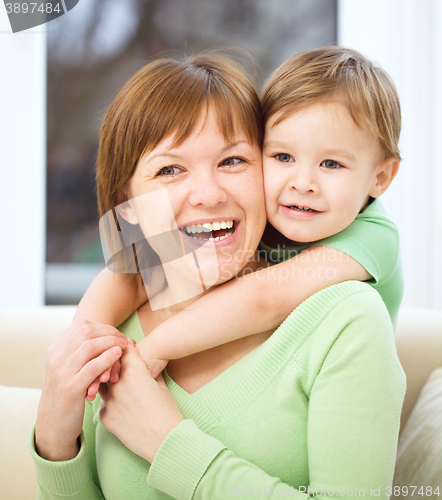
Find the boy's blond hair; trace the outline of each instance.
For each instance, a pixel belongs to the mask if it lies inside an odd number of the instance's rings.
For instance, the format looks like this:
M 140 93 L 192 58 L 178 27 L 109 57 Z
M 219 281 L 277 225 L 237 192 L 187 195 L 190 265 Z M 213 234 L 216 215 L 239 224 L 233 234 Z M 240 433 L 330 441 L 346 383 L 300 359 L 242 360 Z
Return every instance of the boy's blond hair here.
M 398 144 L 401 126 L 401 114 L 399 100 L 395 86 L 388 74 L 354 50 L 337 46 L 329 46 L 300 52 L 288 59 L 272 74 L 263 89 L 262 103 L 265 121 L 275 114 L 280 114 L 274 122 L 274 126 L 294 114 L 320 101 L 338 101 L 345 105 L 358 126 L 380 140 L 387 157 L 393 156 L 400 159 L 400 154 Z

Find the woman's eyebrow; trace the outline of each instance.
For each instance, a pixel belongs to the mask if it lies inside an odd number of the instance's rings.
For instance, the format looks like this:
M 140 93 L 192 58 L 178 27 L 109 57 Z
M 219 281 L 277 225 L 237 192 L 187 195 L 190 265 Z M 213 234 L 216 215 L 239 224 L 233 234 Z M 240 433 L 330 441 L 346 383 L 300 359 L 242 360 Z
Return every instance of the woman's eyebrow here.
M 183 160 L 183 156 L 172 153 L 165 152 L 161 152 L 154 155 L 150 157 L 148 156 L 146 157 L 146 161 L 149 162 L 156 158 L 168 158 L 176 160 Z M 244 143 L 249 144 L 249 141 L 245 140 L 241 140 L 236 142 L 228 145 L 221 149 L 220 153 L 223 154 L 227 151 L 240 144 Z
M 163 152 L 165 153 L 160 153 L 156 154 L 149 158 L 148 156 L 145 160 L 150 161 L 156 158 L 160 157 L 164 157 L 174 159 L 182 160 L 184 158 L 180 155 L 174 154 L 173 153 L 169 153 Z
M 250 144 L 249 141 L 245 140 L 241 140 L 234 143 L 232 143 L 221 149 L 220 153 L 222 154 L 236 146 L 243 143 Z

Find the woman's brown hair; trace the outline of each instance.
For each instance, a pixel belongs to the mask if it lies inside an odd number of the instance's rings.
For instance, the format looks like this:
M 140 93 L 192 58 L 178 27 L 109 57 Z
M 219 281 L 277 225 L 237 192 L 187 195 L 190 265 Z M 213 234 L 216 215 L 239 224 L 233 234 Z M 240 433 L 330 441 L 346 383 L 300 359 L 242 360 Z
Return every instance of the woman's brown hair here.
M 210 105 L 217 115 L 221 132 L 228 142 L 232 141 L 236 131 L 243 131 L 252 143 L 262 144 L 263 125 L 259 98 L 253 85 L 245 74 L 238 60 L 231 57 L 224 51 L 211 51 L 185 58 L 162 58 L 148 63 L 131 78 L 114 99 L 104 119 L 100 136 L 96 175 L 98 205 L 101 217 L 116 206 L 118 194 L 133 175 L 138 161 L 142 155 L 154 149 L 164 138 L 173 135 L 175 140 L 174 145 L 178 146 L 190 136 L 201 115 Z

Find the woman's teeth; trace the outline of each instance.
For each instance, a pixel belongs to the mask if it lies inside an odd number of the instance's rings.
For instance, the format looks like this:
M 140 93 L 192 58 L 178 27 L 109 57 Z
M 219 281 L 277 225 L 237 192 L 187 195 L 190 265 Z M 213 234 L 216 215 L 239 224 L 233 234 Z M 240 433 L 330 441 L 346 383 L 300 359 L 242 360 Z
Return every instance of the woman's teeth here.
M 195 239 L 205 240 L 212 241 L 220 241 L 232 235 L 234 231 L 233 226 L 235 221 L 231 220 L 231 221 L 212 222 L 188 226 L 184 226 L 184 230 L 187 235 Z M 222 231 L 222 235 L 214 237 L 212 234 L 215 231 Z M 195 235 L 198 233 L 202 233 L 202 237 Z M 210 237 L 207 233 L 211 233 Z
M 220 241 L 232 235 L 233 234 L 233 230 L 232 230 L 228 232 L 223 236 L 212 238 L 214 237 L 209 237 L 209 241 Z M 200 239 L 204 239 L 202 238 L 197 238 Z

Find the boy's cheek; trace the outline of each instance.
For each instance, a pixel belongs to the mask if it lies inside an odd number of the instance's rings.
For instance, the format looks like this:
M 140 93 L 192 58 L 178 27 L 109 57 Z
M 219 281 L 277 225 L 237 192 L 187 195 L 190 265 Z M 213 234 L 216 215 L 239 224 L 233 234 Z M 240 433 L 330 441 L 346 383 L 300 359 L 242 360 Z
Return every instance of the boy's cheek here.
M 274 201 L 281 190 L 279 186 L 278 179 L 276 175 L 271 175 L 268 171 L 268 174 L 264 173 L 264 192 L 266 203 L 269 202 Z

